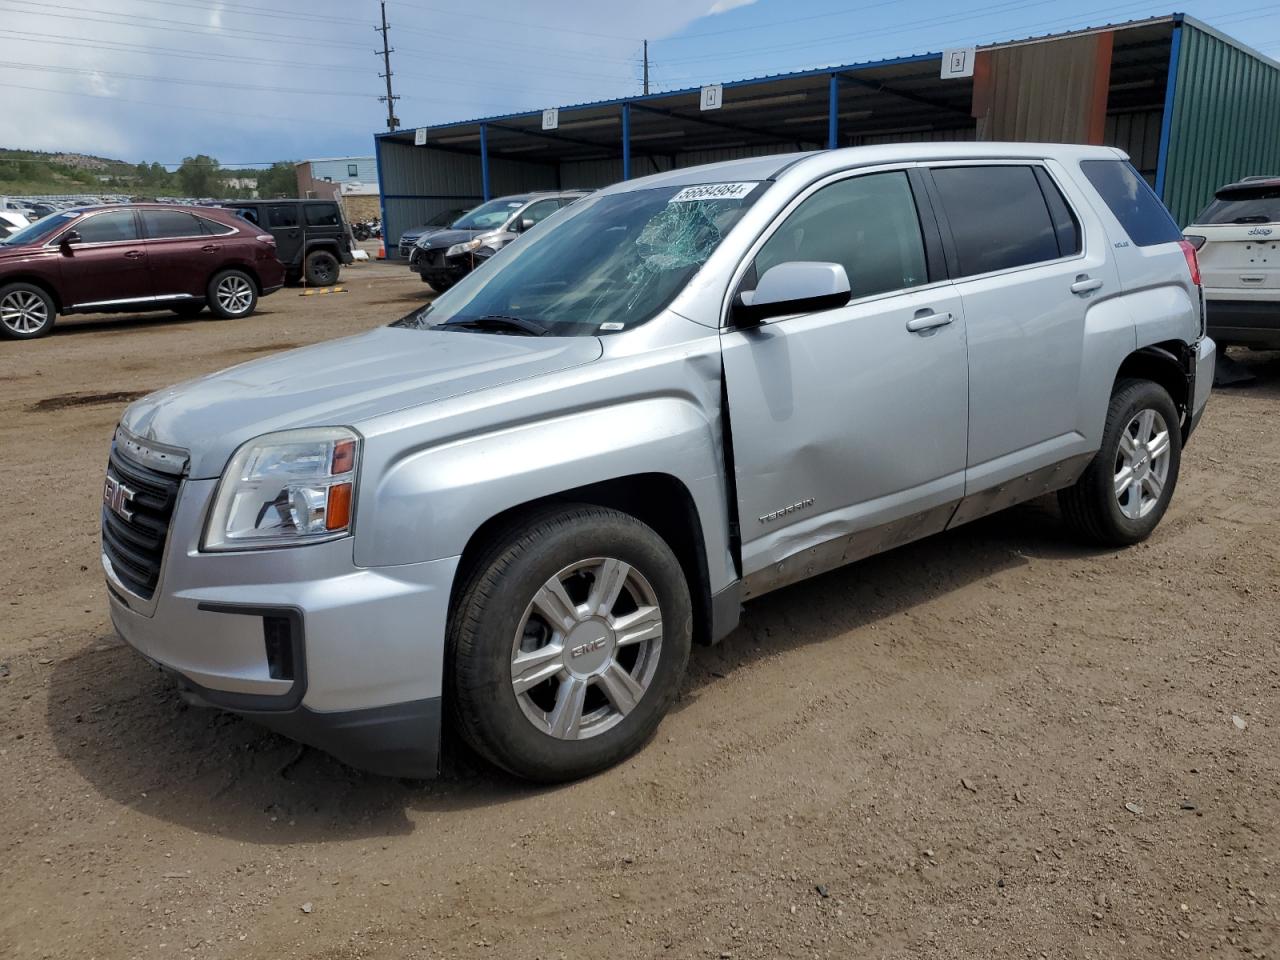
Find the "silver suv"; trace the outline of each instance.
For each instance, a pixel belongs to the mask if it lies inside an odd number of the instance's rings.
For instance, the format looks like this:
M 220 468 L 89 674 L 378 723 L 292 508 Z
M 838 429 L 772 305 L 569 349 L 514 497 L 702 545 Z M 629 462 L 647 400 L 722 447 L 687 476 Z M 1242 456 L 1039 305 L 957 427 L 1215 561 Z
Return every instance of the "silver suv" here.
M 1101 147 L 932 143 L 774 156 L 685 169 L 612 186 L 564 209 L 429 305 L 380 330 L 251 362 L 141 399 L 126 410 L 112 444 L 102 512 L 102 556 L 117 630 L 144 655 L 174 675 L 193 700 L 240 712 L 374 772 L 431 776 L 446 726 L 499 767 L 549 782 L 585 776 L 634 753 L 654 731 L 679 689 L 693 640 L 714 642 L 734 629 L 744 600 L 1055 490 L 1068 520 L 1093 541 L 1122 547 L 1148 537 L 1166 511 L 1178 478 L 1181 449 L 1206 407 L 1216 347 L 1205 335 L 1194 251 L 1121 152 Z

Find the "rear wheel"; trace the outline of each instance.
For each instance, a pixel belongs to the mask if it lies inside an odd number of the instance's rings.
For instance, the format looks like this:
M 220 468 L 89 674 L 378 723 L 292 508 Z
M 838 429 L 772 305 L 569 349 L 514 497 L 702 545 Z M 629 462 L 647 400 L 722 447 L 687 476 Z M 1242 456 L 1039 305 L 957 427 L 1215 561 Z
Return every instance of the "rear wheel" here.
M 688 661 L 692 630 L 691 601 L 680 564 L 663 539 L 641 521 L 617 511 L 586 505 L 549 510 L 510 532 L 480 562 L 465 588 L 451 622 L 452 713 L 460 734 L 478 753 L 518 776 L 549 782 L 572 780 L 597 772 L 633 754 L 651 735 L 676 696 Z
M 1160 522 L 1172 498 L 1180 468 L 1181 438 L 1178 412 L 1168 392 L 1156 383 L 1144 380 L 1121 380 L 1111 398 L 1101 448 L 1075 485 L 1059 493 L 1060 503 L 1066 520 L 1095 542 L 1123 547 L 1146 539 Z
M 232 319 L 246 317 L 255 312 L 258 296 L 256 286 L 252 278 L 241 270 L 229 269 L 220 272 L 211 279 L 208 286 L 207 299 L 209 307 L 214 316 L 221 319 Z
M 34 339 L 50 334 L 56 318 L 56 309 L 51 296 L 39 286 L 19 282 L 0 286 L 0 336 L 11 339 Z
M 308 283 L 317 286 L 328 286 L 337 282 L 341 265 L 334 255 L 326 251 L 315 251 L 307 256 L 304 265 L 304 273 Z

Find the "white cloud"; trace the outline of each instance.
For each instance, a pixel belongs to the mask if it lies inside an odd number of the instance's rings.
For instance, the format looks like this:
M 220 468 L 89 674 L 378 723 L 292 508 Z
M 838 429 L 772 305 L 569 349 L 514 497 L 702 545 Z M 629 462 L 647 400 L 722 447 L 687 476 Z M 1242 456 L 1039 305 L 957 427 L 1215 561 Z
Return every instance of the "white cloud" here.
M 708 15 L 716 15 L 725 13 L 737 8 L 755 4 L 759 0 L 717 0 L 708 11 Z

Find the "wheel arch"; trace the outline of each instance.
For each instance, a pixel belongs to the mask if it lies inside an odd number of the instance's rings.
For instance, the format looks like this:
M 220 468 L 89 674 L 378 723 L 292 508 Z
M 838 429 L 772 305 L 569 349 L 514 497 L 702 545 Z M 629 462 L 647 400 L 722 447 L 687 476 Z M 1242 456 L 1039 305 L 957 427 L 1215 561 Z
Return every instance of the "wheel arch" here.
M 706 550 L 698 507 L 691 492 L 681 480 L 671 474 L 655 472 L 622 476 L 592 483 L 533 499 L 506 509 L 485 521 L 472 534 L 463 550 L 451 591 L 450 606 L 451 612 L 470 576 L 495 546 L 504 542 L 526 523 L 558 506 L 588 504 L 616 510 L 634 517 L 652 528 L 669 546 L 679 561 L 689 587 L 693 604 L 695 642 L 710 643 L 714 637 L 712 600 Z
M 1113 382 L 1113 393 L 1116 384 L 1125 379 L 1144 379 L 1158 384 L 1169 393 L 1179 414 L 1181 430 L 1185 438 L 1189 430 L 1194 392 L 1194 358 L 1191 347 L 1183 341 L 1167 341 L 1144 346 L 1132 352 L 1122 360 Z
M 44 278 L 37 275 L 31 275 L 19 273 L 11 276 L 5 276 L 0 282 L 0 289 L 13 283 L 23 283 L 37 287 L 50 296 L 58 313 L 64 312 L 64 305 L 55 287 Z

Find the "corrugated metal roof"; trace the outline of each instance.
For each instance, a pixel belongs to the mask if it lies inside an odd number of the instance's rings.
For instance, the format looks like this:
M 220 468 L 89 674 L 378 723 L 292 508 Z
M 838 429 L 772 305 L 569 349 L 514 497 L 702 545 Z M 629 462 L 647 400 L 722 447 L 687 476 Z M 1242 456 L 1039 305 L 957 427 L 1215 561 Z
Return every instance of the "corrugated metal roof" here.
M 819 76 L 835 72 L 845 73 L 941 59 L 941 50 L 844 64 L 829 64 L 797 71 L 782 72 L 723 82 L 722 87 L 731 88 Z M 1095 25 L 1069 31 L 1002 40 L 978 45 L 978 50 L 991 50 L 1027 44 L 1048 42 L 1105 31 L 1125 31 L 1186 21 L 1194 23 L 1198 28 L 1217 33 L 1183 14 L 1174 13 L 1166 15 Z M 619 105 L 624 103 L 641 104 L 677 97 L 698 94 L 701 87 L 688 87 L 648 94 L 567 104 L 557 107 L 562 112 L 586 110 Z M 483 123 L 495 123 L 540 117 L 543 110 L 537 109 L 425 126 L 432 131 L 441 131 Z M 377 133 L 374 138 L 413 142 L 413 127 L 408 127 L 392 133 Z M 1262 59 L 1268 59 L 1234 41 L 1229 41 Z

